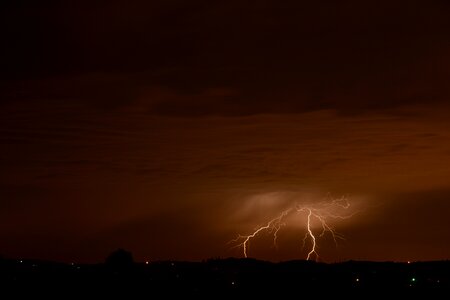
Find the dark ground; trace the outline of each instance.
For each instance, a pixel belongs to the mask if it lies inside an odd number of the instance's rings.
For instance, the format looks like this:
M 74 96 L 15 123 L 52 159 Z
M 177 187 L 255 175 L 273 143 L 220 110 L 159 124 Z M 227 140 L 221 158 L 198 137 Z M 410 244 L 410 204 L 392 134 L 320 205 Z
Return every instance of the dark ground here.
M 111 295 L 128 297 L 134 295 L 145 298 L 153 296 L 183 296 L 194 295 L 212 297 L 242 296 L 301 295 L 314 293 L 320 295 L 341 293 L 368 295 L 368 293 L 400 291 L 411 295 L 424 290 L 442 292 L 445 299 L 450 286 L 450 261 L 422 262 L 404 263 L 351 261 L 333 264 L 317 263 L 309 261 L 293 261 L 274 263 L 249 259 L 231 259 L 213 259 L 202 262 L 177 262 L 123 263 L 111 261 L 101 264 L 68 264 L 29 260 L 10 260 L 4 259 L 0 261 L 0 278 L 3 294 L 64 296 L 69 295 L 89 296 L 98 295 L 104 296 Z

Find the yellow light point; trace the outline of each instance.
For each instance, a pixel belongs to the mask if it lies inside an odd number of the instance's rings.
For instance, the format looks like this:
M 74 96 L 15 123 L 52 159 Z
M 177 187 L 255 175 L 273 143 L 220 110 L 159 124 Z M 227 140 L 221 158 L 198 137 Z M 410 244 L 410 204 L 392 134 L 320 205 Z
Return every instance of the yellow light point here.
M 325 201 L 312 205 L 305 205 L 301 206 L 297 204 L 290 208 L 284 211 L 277 217 L 271 220 L 264 226 L 258 228 L 250 234 L 244 236 L 240 235 L 235 239 L 230 242 L 234 243 L 242 241 L 233 248 L 242 246 L 244 257 L 248 258 L 248 249 L 250 240 L 257 237 L 258 235 L 266 230 L 273 234 L 273 243 L 275 248 L 277 248 L 277 244 L 278 234 L 282 227 L 287 224 L 283 222 L 285 218 L 293 213 L 307 213 L 306 230 L 303 240 L 303 248 L 304 248 L 308 239 L 311 241 L 311 247 L 307 255 L 306 260 L 314 259 L 319 260 L 319 255 L 317 251 L 317 246 L 318 238 L 323 238 L 328 231 L 337 247 L 337 239 L 345 239 L 339 234 L 327 223 L 327 219 L 348 219 L 358 212 L 354 212 L 348 215 L 343 215 L 332 213 L 332 211 L 341 210 L 347 210 L 350 206 L 350 204 L 344 196 L 343 198 Z M 318 235 L 314 233 L 312 223 L 315 218 L 320 224 L 323 230 Z

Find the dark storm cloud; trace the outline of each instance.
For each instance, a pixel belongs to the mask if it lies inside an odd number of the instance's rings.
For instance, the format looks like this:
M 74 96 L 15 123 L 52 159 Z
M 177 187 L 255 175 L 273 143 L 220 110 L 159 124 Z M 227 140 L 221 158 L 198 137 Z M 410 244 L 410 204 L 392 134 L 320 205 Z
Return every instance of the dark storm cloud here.
M 0 200 L 0 209 L 2 215 L 14 213 L 21 210 L 25 210 L 41 205 L 42 200 L 47 194 L 48 190 L 39 186 L 35 186 L 27 184 L 9 184 L 11 185 L 1 184 L 0 189 L 2 196 Z
M 0 238 L 7 243 L 4 250 L 7 255 L 66 259 L 78 257 L 91 261 L 102 259 L 113 247 L 126 246 L 139 249 L 141 259 L 150 254 L 157 258 L 203 258 L 218 254 L 230 255 L 225 243 L 236 234 L 252 228 L 259 222 L 250 213 L 242 224 L 234 219 L 253 196 L 310 191 L 319 193 L 354 194 L 368 203 L 368 210 L 345 228 L 352 248 L 347 257 L 370 259 L 402 258 L 414 239 L 407 239 L 389 254 L 382 250 L 398 235 L 410 230 L 418 233 L 416 243 L 430 245 L 430 249 L 417 250 L 415 257 L 424 259 L 447 257 L 438 251 L 443 245 L 424 233 L 421 219 L 432 219 L 434 202 L 438 217 L 430 221 L 430 228 L 445 235 L 448 224 L 443 218 L 448 208 L 444 200 L 448 192 L 450 140 L 449 135 L 450 21 L 447 1 L 290 1 L 114 1 L 11 1 L 0 8 L 0 29 L 3 45 L 0 50 L 0 206 Z M 261 209 L 261 218 L 273 215 L 272 206 Z M 297 248 L 293 255 L 280 257 L 298 258 Z
M 226 243 L 237 234 L 246 232 L 263 221 L 255 221 L 250 215 L 243 224 L 231 218 L 248 205 L 248 198 L 254 195 L 276 192 L 314 190 L 320 194 L 331 193 L 369 196 L 375 199 L 352 225 L 365 229 L 366 235 L 350 226 L 343 231 L 349 240 L 348 258 L 383 259 L 400 256 L 406 251 L 399 244 L 391 256 L 382 251 L 371 252 L 368 246 L 377 247 L 384 232 L 392 229 L 383 222 L 403 219 L 402 231 L 408 226 L 416 232 L 423 228 L 420 220 L 424 215 L 421 209 L 426 201 L 444 203 L 421 193 L 422 197 L 409 197 L 416 191 L 448 188 L 449 125 L 446 110 L 403 110 L 403 115 L 387 115 L 376 113 L 370 115 L 344 116 L 328 111 L 288 115 L 271 115 L 193 118 L 157 117 L 127 108 L 90 113 L 83 107 L 55 107 L 43 115 L 40 109 L 29 105 L 22 110 L 10 108 L 6 118 L 1 119 L 0 180 L 2 238 L 9 243 L 4 252 L 9 255 L 37 256 L 46 258 L 59 257 L 95 260 L 101 259 L 113 248 L 126 245 L 144 259 L 149 253 L 152 258 L 202 258 L 217 254 L 232 255 Z M 440 257 L 436 251 L 440 246 L 437 239 L 429 251 L 417 252 L 417 257 L 429 258 Z M 254 210 L 272 216 L 275 212 L 270 207 L 261 209 L 256 205 Z M 287 258 L 298 257 L 298 252 L 293 251 Z M 428 242 L 422 233 L 417 240 Z M 20 238 L 21 243 L 13 244 L 14 238 Z M 56 245 L 51 251 L 47 250 L 48 245 Z M 177 249 L 184 249 L 186 253 L 177 253 Z M 40 239 L 47 244 L 37 244 Z M 401 207 L 410 208 L 402 212 Z M 385 201 L 386 205 L 376 205 Z
M 221 2 L 199 1 L 115 1 L 50 3 L 45 5 L 19 3 L 2 9 L 2 28 L 5 46 L 2 50 L 2 75 L 9 80 L 2 85 L 2 102 L 11 99 L 70 99 L 104 107 L 125 106 L 138 99 L 142 110 L 157 114 L 192 116 L 213 114 L 228 115 L 243 115 L 259 113 L 289 113 L 320 109 L 335 109 L 350 113 L 374 109 L 383 109 L 419 103 L 446 102 L 450 94 L 447 82 L 450 66 L 448 4 L 444 1 L 375 1 L 371 3 L 356 1 L 332 2 L 266 1 L 233 1 Z

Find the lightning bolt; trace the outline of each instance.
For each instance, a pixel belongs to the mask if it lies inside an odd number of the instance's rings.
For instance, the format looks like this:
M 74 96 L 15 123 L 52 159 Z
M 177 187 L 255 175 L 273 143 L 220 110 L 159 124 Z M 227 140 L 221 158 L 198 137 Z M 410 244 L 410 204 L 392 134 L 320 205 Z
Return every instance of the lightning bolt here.
M 344 237 L 335 231 L 327 222 L 328 219 L 348 219 L 358 212 L 345 215 L 335 214 L 331 211 L 338 209 L 347 210 L 350 206 L 350 204 L 345 197 L 337 199 L 333 199 L 320 202 L 314 205 L 302 205 L 296 204 L 284 211 L 276 217 L 270 220 L 263 226 L 258 227 L 250 235 L 240 235 L 235 239 L 230 242 L 233 243 L 239 243 L 233 248 L 241 247 L 243 250 L 244 257 L 248 258 L 248 249 L 251 240 L 255 238 L 263 232 L 267 231 L 273 234 L 273 244 L 276 249 L 277 245 L 278 234 L 282 227 L 287 224 L 284 221 L 287 217 L 295 213 L 300 214 L 306 214 L 306 232 L 303 239 L 303 249 L 309 239 L 311 246 L 307 255 L 306 260 L 314 259 L 319 261 L 319 255 L 317 251 L 317 247 L 318 239 L 324 237 L 326 233 L 330 234 L 336 247 L 338 244 L 337 239 L 344 239 Z M 314 220 L 320 223 L 322 230 L 319 235 L 312 230 Z
M 305 237 L 309 236 L 312 242 L 312 246 L 310 251 L 307 256 L 306 260 L 309 260 L 312 254 L 315 254 L 317 260 L 319 256 L 317 252 L 316 251 L 316 238 L 311 229 L 311 216 L 313 215 L 312 210 L 308 208 L 308 213 L 309 211 L 307 218 L 307 234 Z M 304 240 L 304 245 L 305 243 L 305 238 Z
M 260 233 L 265 230 L 269 230 L 274 233 L 273 234 L 273 242 L 275 247 L 277 247 L 277 236 L 278 232 L 281 228 L 283 225 L 282 220 L 289 214 L 292 209 L 291 208 L 289 209 L 284 211 L 277 217 L 271 220 L 264 226 L 262 226 L 258 228 L 251 234 L 244 236 L 240 235 L 235 239 L 230 242 L 236 242 L 240 240 L 244 240 L 242 242 L 235 246 L 236 247 L 242 247 L 243 249 L 243 253 L 246 258 L 248 257 L 247 252 L 249 241 Z

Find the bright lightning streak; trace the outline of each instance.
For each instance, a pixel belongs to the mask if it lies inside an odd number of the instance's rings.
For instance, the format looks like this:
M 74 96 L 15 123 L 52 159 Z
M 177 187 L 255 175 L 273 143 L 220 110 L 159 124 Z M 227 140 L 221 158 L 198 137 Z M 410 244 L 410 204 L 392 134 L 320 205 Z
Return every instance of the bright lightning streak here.
M 268 229 L 272 230 L 274 233 L 274 239 L 273 237 L 274 246 L 276 247 L 277 236 L 278 232 L 283 224 L 282 221 L 283 218 L 288 215 L 291 210 L 292 209 L 287 209 L 289 210 L 284 211 L 277 217 L 271 220 L 264 226 L 257 228 L 252 234 L 245 236 L 239 236 L 231 242 L 236 242 L 243 239 L 243 242 L 234 247 L 242 247 L 243 249 L 244 256 L 247 258 L 248 257 L 247 252 L 248 246 L 250 239 L 251 239 L 255 237 L 261 232 Z
M 243 251 L 244 257 L 248 258 L 248 250 L 250 241 L 255 238 L 264 231 L 268 231 L 273 234 L 273 244 L 277 249 L 277 244 L 278 234 L 281 229 L 286 223 L 283 222 L 287 217 L 294 213 L 307 213 L 306 232 L 303 239 L 303 249 L 305 246 L 308 239 L 311 243 L 311 247 L 307 255 L 306 260 L 310 260 L 313 256 L 317 260 L 319 259 L 319 255 L 317 251 L 317 246 L 318 238 L 324 237 L 328 231 L 337 247 L 337 239 L 345 239 L 340 235 L 327 223 L 327 219 L 347 219 L 353 216 L 357 212 L 347 215 L 341 215 L 332 213 L 333 210 L 340 209 L 346 210 L 350 207 L 350 203 L 343 197 L 335 200 L 321 202 L 315 205 L 301 206 L 297 204 L 281 213 L 278 217 L 271 219 L 266 225 L 256 228 L 251 234 L 242 236 L 241 234 L 235 239 L 231 241 L 232 243 L 242 241 L 234 247 L 242 247 Z M 312 230 L 313 220 L 319 221 L 322 228 L 322 232 L 318 235 Z
M 307 256 L 307 260 L 309 260 L 312 254 L 316 254 L 315 255 L 318 260 L 318 254 L 316 251 L 316 238 L 311 229 L 311 215 L 313 214 L 311 209 L 306 209 L 309 211 L 307 219 L 307 231 L 309 236 L 310 236 L 312 243 L 312 247 L 310 251 Z

